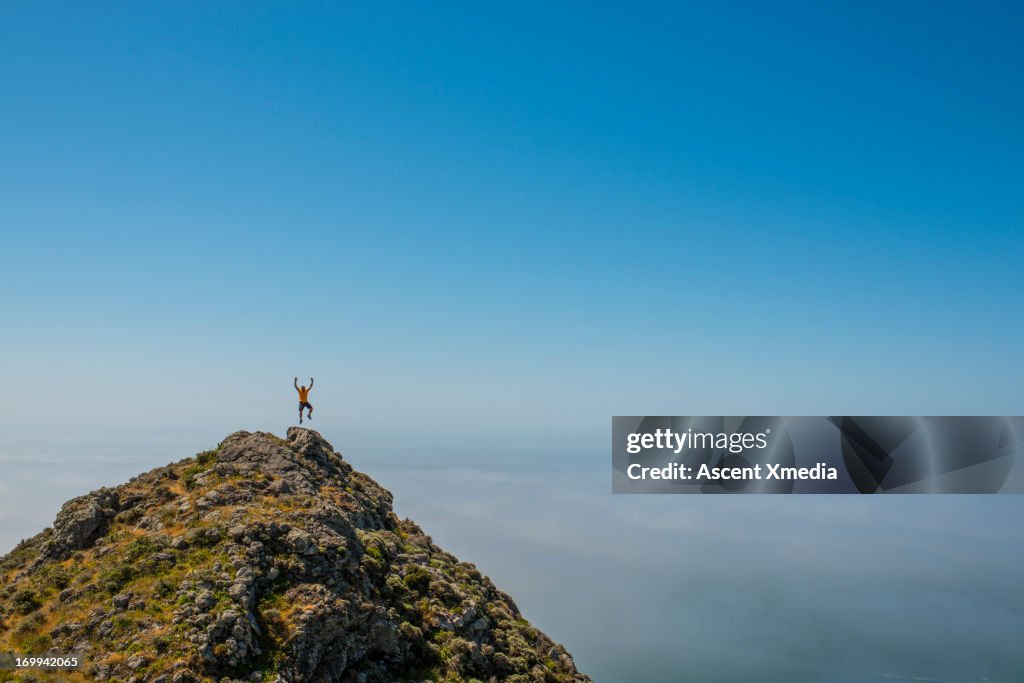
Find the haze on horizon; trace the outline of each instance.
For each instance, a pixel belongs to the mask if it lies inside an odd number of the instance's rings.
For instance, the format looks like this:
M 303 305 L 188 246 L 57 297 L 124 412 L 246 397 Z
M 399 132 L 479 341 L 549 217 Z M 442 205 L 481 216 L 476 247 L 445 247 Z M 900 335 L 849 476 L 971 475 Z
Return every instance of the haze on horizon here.
M 609 494 L 607 452 L 471 451 L 437 448 L 374 448 L 337 429 L 323 429 L 350 462 L 394 493 L 396 513 L 417 521 L 440 546 L 476 566 L 512 596 L 529 621 L 569 648 L 581 669 L 599 681 L 640 680 L 651 683 L 674 683 L 682 674 L 710 683 L 758 678 L 769 683 L 829 680 L 838 683 L 925 680 L 959 683 L 1013 683 L 1022 663 L 1018 642 L 1024 630 L 1024 609 L 1018 569 L 1024 557 L 1018 521 L 1024 512 L 1024 496 L 626 496 Z M 33 534 L 49 523 L 62 498 L 119 481 L 184 455 L 156 455 L 162 448 L 186 448 L 163 441 L 120 450 L 66 451 L 65 458 L 3 459 L 0 553 L 13 546 L 12 531 L 30 526 Z M 53 506 L 41 517 L 39 507 Z

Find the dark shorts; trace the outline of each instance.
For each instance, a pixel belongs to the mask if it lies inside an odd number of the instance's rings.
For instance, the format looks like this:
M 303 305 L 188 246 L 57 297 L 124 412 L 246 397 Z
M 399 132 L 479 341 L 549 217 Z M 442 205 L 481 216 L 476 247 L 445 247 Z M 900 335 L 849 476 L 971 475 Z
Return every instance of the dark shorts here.
M 299 409 L 300 411 L 304 409 L 305 408 L 311 410 L 312 410 L 312 405 L 308 402 L 300 402 L 299 405 Z

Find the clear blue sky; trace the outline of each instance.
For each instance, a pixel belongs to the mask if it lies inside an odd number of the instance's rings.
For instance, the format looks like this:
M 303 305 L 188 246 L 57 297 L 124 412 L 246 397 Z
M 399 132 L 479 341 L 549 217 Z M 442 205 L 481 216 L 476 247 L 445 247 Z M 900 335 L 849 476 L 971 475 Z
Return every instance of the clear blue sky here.
M 239 427 L 280 430 L 293 419 L 292 376 L 317 375 L 315 426 L 459 436 L 477 432 L 524 442 L 549 434 L 605 445 L 612 414 L 1024 413 L 1022 347 L 1024 296 L 1022 13 L 1017 3 L 709 3 L 671 8 L 654 4 L 451 3 L 4 3 L 0 6 L 0 320 L 0 426 L 9 434 L 166 429 L 223 435 Z

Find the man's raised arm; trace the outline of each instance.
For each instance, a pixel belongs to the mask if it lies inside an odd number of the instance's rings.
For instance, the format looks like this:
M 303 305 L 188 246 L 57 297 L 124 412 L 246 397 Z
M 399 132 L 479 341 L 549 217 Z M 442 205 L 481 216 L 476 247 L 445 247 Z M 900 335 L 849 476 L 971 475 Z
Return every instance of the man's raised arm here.
M 297 376 L 294 379 L 294 386 L 297 391 L 298 389 Z
M 309 388 L 311 389 L 313 388 L 314 380 L 311 376 Z

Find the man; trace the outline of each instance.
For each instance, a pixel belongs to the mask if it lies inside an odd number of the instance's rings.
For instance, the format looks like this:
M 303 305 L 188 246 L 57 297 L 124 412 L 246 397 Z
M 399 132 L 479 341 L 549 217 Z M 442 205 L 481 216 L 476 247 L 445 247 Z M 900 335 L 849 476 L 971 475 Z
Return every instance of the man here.
M 299 396 L 299 424 L 303 424 L 303 410 L 304 408 L 308 410 L 307 419 L 311 420 L 313 408 L 311 404 L 308 401 L 308 395 L 313 387 L 314 380 L 311 376 L 309 387 L 298 385 L 297 376 L 294 379 L 294 384 Z

